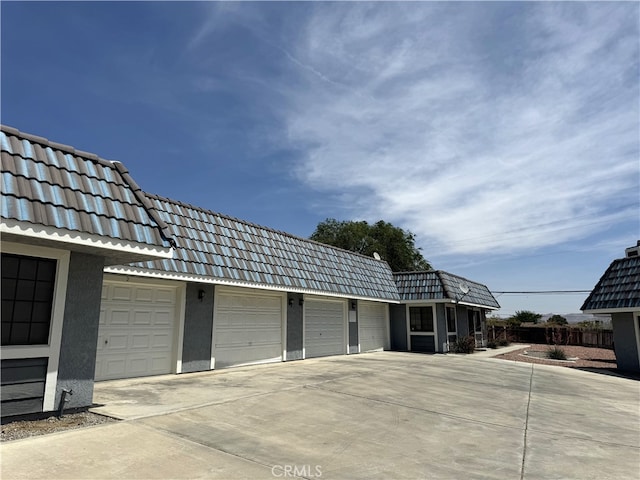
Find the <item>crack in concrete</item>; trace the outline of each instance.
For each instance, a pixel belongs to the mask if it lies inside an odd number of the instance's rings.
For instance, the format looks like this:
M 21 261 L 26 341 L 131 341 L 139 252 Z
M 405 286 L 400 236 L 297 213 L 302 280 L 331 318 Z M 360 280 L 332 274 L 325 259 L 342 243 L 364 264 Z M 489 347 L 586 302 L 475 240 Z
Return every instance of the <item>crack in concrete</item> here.
M 522 458 L 520 480 L 524 479 L 526 457 L 527 443 L 528 428 L 530 407 L 531 402 L 532 390 L 533 377 L 534 369 L 534 364 L 532 364 L 531 369 L 529 383 L 529 388 L 527 405 L 526 409 L 525 422 L 523 436 L 523 445 Z

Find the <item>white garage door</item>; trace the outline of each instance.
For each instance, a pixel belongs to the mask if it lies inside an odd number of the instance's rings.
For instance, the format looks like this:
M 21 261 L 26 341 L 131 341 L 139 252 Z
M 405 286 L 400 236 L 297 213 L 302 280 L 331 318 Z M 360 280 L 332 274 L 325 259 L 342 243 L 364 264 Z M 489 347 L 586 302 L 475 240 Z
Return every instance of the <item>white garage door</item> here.
M 379 302 L 371 302 L 359 301 L 358 306 L 359 340 L 361 352 L 380 350 L 384 349 L 387 345 L 387 336 L 386 319 L 387 305 Z
M 219 289 L 216 294 L 215 305 L 214 330 L 214 346 L 215 368 L 238 365 L 257 363 L 273 362 L 282 360 L 282 310 L 283 296 L 279 294 L 262 293 L 247 289 Z
M 177 288 L 173 286 L 160 286 L 141 283 L 119 282 L 104 280 L 103 287 L 97 349 L 96 380 L 105 380 L 172 373 L 174 362 L 174 340 L 177 312 Z
M 345 334 L 344 301 L 325 301 L 305 299 L 304 303 L 305 339 L 305 357 L 308 358 L 340 354 L 344 354 L 346 350 Z

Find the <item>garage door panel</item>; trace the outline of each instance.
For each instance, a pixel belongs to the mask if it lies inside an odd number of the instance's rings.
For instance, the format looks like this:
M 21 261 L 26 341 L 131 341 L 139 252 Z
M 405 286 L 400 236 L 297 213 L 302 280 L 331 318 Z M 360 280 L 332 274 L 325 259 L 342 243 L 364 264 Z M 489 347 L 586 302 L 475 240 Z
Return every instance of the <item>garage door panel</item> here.
M 163 288 L 154 290 L 155 294 L 155 302 L 162 304 L 172 304 L 176 303 L 176 289 L 161 289 Z
M 133 317 L 133 325 L 144 325 L 148 326 L 152 324 L 152 318 L 153 312 L 148 310 L 144 311 L 135 311 Z
M 238 365 L 276 361 L 282 361 L 282 295 L 273 295 L 257 294 L 249 290 L 224 290 L 219 292 L 216 298 L 216 311 L 214 323 L 214 351 L 216 368 Z
M 108 289 L 109 293 L 107 299 L 119 301 L 130 301 L 132 297 L 132 293 L 133 293 L 131 288 L 126 286 L 114 286 Z
M 103 297 L 99 329 L 96 365 L 96 380 L 101 380 L 163 374 L 172 372 L 175 328 L 177 308 L 177 288 L 153 285 L 131 284 L 123 285 L 106 280 L 103 286 Z
M 134 289 L 135 295 L 135 302 L 145 302 L 152 303 L 154 299 L 154 293 L 153 295 L 154 290 L 151 288 L 143 288 L 139 287 Z
M 307 299 L 305 302 L 305 357 L 309 358 L 323 356 L 345 354 L 345 333 L 344 302 L 324 301 Z
M 105 324 L 110 325 L 128 325 L 130 322 L 130 312 L 127 310 L 117 310 L 107 309 L 105 313 L 106 313 L 105 320 Z
M 379 350 L 384 349 L 387 343 L 387 329 L 386 324 L 387 320 L 386 311 L 387 305 L 374 302 L 359 302 L 358 311 L 359 333 L 359 340 L 361 352 Z

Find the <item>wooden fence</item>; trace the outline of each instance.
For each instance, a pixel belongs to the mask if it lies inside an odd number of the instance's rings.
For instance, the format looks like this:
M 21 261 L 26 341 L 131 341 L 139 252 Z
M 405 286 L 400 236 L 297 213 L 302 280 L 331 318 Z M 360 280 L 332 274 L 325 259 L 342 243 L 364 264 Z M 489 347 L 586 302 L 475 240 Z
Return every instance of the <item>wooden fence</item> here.
M 521 343 L 573 345 L 613 349 L 613 330 L 598 329 L 588 330 L 577 327 L 557 327 L 533 326 L 529 327 L 525 326 L 515 327 L 489 326 L 488 331 L 489 340 L 497 340 L 507 338 L 510 342 Z

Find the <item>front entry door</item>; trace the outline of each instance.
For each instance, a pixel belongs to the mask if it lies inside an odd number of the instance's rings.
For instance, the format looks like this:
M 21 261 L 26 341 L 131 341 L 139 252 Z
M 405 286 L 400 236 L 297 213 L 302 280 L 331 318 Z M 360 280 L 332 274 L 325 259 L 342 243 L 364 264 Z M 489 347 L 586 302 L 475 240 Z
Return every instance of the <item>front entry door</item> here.
M 473 335 L 475 340 L 475 347 L 484 347 L 484 341 L 482 328 L 482 324 L 480 315 L 480 311 L 476 310 L 468 310 L 468 321 L 469 335 Z

